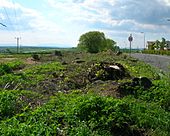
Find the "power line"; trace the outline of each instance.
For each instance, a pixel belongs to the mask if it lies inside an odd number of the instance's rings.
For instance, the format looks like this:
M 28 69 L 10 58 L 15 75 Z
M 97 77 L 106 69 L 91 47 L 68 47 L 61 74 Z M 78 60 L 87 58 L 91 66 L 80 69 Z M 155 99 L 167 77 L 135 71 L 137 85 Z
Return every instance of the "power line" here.
M 5 7 L 3 7 L 4 10 L 9 23 L 12 29 L 15 31 L 14 25 L 13 24 L 11 20 Z M 14 35 L 17 35 L 14 33 L 13 31 Z
M 12 0 L 12 1 L 14 8 L 15 19 L 15 23 L 16 29 L 19 35 L 21 36 L 21 34 L 20 30 L 18 26 L 19 26 L 19 23 L 17 22 L 19 22 L 17 17 L 17 13 L 14 0 Z
M 11 27 L 10 28 L 8 27 L 9 32 L 12 32 L 10 33 L 14 32 L 13 33 L 12 36 L 14 33 L 14 36 L 16 40 L 17 53 L 20 53 L 20 48 L 21 48 L 20 44 L 21 36 L 20 32 L 18 28 L 17 21 L 18 23 L 17 19 L 17 15 L 15 7 L 14 1 L 10 2 L 14 4 L 13 5 L 14 9 L 13 7 L 14 14 L 15 22 L 12 22 L 10 18 L 6 8 L 4 7 L 3 7 L 6 17 L 8 21 L 8 23 Z
M 17 49 L 17 53 L 20 53 L 21 49 L 21 44 L 20 43 L 21 37 L 21 33 L 18 26 L 19 26 L 18 22 L 19 22 L 17 18 L 17 13 L 14 0 L 12 0 L 12 1 L 14 8 L 15 22 L 16 29 L 18 33 L 19 37 L 15 37 L 16 41 Z
M 7 27 L 5 24 L 1 23 L 0 24 L 1 25 L 5 27 Z
M 7 29 L 11 34 L 14 38 L 16 34 L 12 31 L 11 32 L 9 24 L 11 24 L 11 21 L 10 20 L 7 12 L 4 6 L 3 8 L 4 12 L 3 10 L 2 12 L 5 18 L 6 15 L 6 19 L 7 19 L 9 23 L 5 23 L 7 27 Z M 4 23 L 4 18 L 3 20 L 1 16 L 2 23 L 3 21 Z M 13 25 L 11 25 L 11 26 L 12 26 Z

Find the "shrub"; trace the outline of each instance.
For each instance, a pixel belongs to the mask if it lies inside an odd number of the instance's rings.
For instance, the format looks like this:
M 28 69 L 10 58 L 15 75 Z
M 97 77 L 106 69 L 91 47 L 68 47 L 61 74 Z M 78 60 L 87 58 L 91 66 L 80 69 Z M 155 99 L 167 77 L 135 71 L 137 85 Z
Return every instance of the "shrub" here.
M 54 54 L 57 56 L 62 56 L 62 55 L 61 51 L 55 50 Z
M 37 54 L 32 54 L 32 58 L 35 60 L 40 60 L 40 56 Z
M 12 69 L 9 65 L 5 64 L 0 64 L 0 75 L 3 75 L 7 73 L 12 73 Z
M 14 91 L 8 91 L 2 90 L 0 93 L 0 120 L 1 120 L 12 117 L 13 116 L 16 114 L 23 112 L 25 110 L 31 109 L 31 108 L 35 107 L 36 103 L 37 100 L 42 98 L 41 97 L 39 94 L 28 91 L 18 91 L 12 90 Z

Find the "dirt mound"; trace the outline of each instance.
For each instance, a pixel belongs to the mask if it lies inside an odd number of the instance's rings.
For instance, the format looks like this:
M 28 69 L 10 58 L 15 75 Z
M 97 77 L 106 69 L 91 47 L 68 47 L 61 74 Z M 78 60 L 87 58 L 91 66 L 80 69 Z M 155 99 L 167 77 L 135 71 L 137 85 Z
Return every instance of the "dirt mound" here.
M 127 71 L 121 64 L 117 63 L 99 62 L 101 63 L 96 63 L 91 66 L 88 71 L 88 77 L 89 81 L 102 80 L 102 81 L 113 80 L 117 80 L 122 79 L 126 77 L 130 77 L 129 73 Z
M 143 91 L 146 90 L 146 91 L 153 86 L 152 81 L 146 77 L 139 77 L 141 78 L 136 77 L 134 78 L 129 82 L 126 82 L 119 85 L 116 91 L 117 93 L 118 91 L 119 96 L 118 94 L 118 98 L 121 98 L 128 95 L 136 95 L 137 91 L 138 90 L 142 89 Z
M 137 78 L 133 78 L 131 85 L 131 86 L 135 86 L 133 87 L 138 86 L 143 87 L 145 89 L 149 89 L 152 85 L 152 84 L 151 80 L 146 77 L 141 77 L 139 78 L 135 77 Z

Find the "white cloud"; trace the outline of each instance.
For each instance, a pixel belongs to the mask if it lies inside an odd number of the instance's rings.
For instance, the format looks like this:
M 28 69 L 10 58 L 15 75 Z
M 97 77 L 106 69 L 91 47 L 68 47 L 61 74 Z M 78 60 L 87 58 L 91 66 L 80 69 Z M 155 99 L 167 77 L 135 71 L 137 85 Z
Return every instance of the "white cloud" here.
M 142 2 L 139 2 L 131 1 L 131 10 L 129 7 L 128 3 L 130 3 L 130 1 L 125 2 L 116 0 L 88 0 L 73 0 L 75 1 L 70 0 L 64 1 L 48 0 L 49 5 L 55 9 L 57 12 L 58 10 L 62 13 L 66 15 L 66 19 L 65 21 L 69 22 L 74 23 L 78 22 L 79 24 L 85 22 L 86 25 L 91 25 L 95 24 L 95 23 L 99 25 L 100 23 L 104 25 L 104 27 L 119 27 L 123 26 L 126 27 L 126 25 L 131 25 L 134 30 L 141 29 L 145 29 L 154 30 L 158 28 L 158 25 L 151 22 L 144 22 L 145 19 L 150 19 L 147 21 L 152 21 L 153 12 L 151 15 L 152 9 L 147 9 L 147 6 L 146 8 L 142 13 L 141 9 L 143 8 L 143 5 L 140 6 L 142 7 L 136 7 L 140 5 L 139 4 L 146 4 L 146 2 L 140 3 Z M 140 15 L 143 20 L 141 23 L 140 17 Z M 155 11 L 156 10 L 156 6 L 154 5 L 153 11 L 155 7 Z M 138 16 L 137 12 L 138 13 L 140 14 Z
M 38 43 L 69 43 L 75 46 L 80 35 L 88 31 L 96 30 L 103 31 L 110 37 L 119 41 L 127 37 L 129 33 L 134 32 L 138 33 L 142 31 L 153 34 L 158 33 L 169 32 L 169 27 L 166 23 L 162 23 L 165 19 L 170 17 L 170 0 L 151 0 L 153 1 L 145 0 L 141 1 L 133 0 L 47 0 L 39 1 L 45 5 L 45 9 L 41 9 L 37 10 L 23 6 L 21 2 L 15 4 L 11 2 L 13 0 L 1 0 L 0 9 L 4 7 L 10 10 L 17 10 L 18 17 L 16 23 L 20 22 L 21 29 L 23 36 L 22 40 L 23 40 L 27 43 L 37 42 Z M 0 19 L 5 20 L 6 16 L 0 12 Z M 10 17 L 13 21 L 14 17 Z M 0 35 L 2 34 L 0 31 Z
M 166 5 L 170 6 L 170 0 L 159 0 L 161 3 L 163 1 Z
M 1 0 L 0 8 L 5 8 L 3 7 L 8 8 L 14 8 L 15 7 L 13 3 L 7 0 Z
M 108 11 L 107 7 L 103 7 L 104 2 L 105 3 L 112 4 L 112 5 L 114 4 L 114 0 L 109 1 L 109 2 L 106 0 L 93 0 L 75 1 L 68 1 L 64 2 L 52 0 L 48 0 L 49 5 L 54 8 L 58 11 L 63 12 L 64 15 L 65 13 L 67 17 L 68 16 L 67 20 L 69 21 L 82 20 L 90 22 L 95 22 L 102 21 L 108 18 L 109 18 L 109 9 Z
M 5 17 L 1 12 L 0 14 L 0 19 L 3 20 L 5 19 Z
M 63 32 L 61 28 L 56 23 L 45 18 L 45 16 L 40 12 L 36 10 L 22 6 L 21 4 L 13 3 L 8 0 L 2 0 L 2 3 L 0 4 L 0 8 L 5 8 L 9 10 L 15 9 L 18 14 L 17 15 L 17 21 L 13 21 L 12 23 L 13 27 L 18 26 L 21 32 L 20 33 L 23 38 L 22 39 L 25 44 L 29 44 L 33 42 L 36 43 L 46 43 L 50 41 L 51 43 L 56 42 L 62 42 L 64 41 L 63 38 L 59 37 L 59 34 L 62 34 Z M 0 32 L 0 35 L 4 34 L 6 38 L 4 38 L 9 40 L 4 40 L 3 41 L 4 37 L 0 37 L 1 44 L 2 43 L 7 42 L 9 43 L 14 42 L 13 38 L 11 40 L 11 35 L 14 37 L 18 36 L 18 31 L 15 27 L 15 31 L 13 28 L 12 30 L 13 32 L 11 33 L 8 25 L 8 28 L 3 31 Z M 0 15 L 0 19 L 5 20 L 9 23 L 9 21 L 6 15 L 1 13 Z M 9 13 L 8 17 L 9 15 L 10 20 L 14 20 L 14 15 L 10 15 Z M 35 38 L 36 37 L 38 38 L 35 40 L 31 40 Z M 19 24 L 14 24 L 17 23 Z M 4 31 L 7 30 L 9 31 Z

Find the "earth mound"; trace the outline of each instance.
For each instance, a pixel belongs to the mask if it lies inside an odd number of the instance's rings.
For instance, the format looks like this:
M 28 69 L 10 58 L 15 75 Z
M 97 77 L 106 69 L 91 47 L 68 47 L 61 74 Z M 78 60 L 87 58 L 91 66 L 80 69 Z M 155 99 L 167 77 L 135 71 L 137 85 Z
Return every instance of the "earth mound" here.
M 88 70 L 88 77 L 89 81 L 102 80 L 102 81 L 113 80 L 117 80 L 122 79 L 126 77 L 130 77 L 130 75 L 127 70 L 123 67 L 124 66 L 118 63 L 113 63 L 103 62 L 99 62 L 101 63 L 96 63 L 91 66 Z

